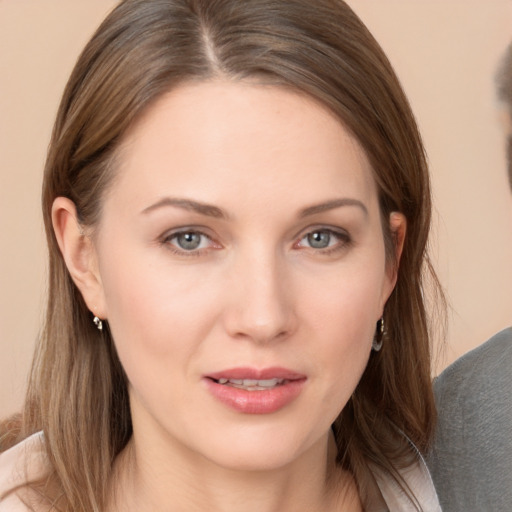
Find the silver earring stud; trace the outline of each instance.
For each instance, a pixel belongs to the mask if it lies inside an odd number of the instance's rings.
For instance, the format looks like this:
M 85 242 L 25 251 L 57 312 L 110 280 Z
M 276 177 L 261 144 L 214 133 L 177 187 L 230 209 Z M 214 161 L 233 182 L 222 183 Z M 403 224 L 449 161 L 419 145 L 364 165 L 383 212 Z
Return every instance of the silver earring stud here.
M 385 335 L 384 321 L 383 316 L 377 323 L 375 336 L 374 337 L 372 344 L 372 348 L 375 352 L 379 352 L 381 350 L 383 343 L 384 333 Z
M 103 323 L 101 319 L 99 317 L 95 316 L 94 315 L 93 321 L 96 326 L 98 330 L 102 331 L 103 329 Z

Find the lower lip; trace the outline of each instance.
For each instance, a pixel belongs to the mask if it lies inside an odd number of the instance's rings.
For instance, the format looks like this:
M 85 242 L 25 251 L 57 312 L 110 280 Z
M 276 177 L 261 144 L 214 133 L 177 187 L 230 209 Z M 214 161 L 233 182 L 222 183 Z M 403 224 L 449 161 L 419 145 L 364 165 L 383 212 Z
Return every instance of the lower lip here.
M 212 395 L 224 404 L 238 412 L 248 414 L 268 414 L 276 412 L 284 408 L 297 398 L 301 392 L 306 379 L 301 379 L 289 381 L 283 384 L 267 390 L 248 391 L 223 384 L 220 384 L 213 380 L 207 378 L 205 381 L 208 389 Z

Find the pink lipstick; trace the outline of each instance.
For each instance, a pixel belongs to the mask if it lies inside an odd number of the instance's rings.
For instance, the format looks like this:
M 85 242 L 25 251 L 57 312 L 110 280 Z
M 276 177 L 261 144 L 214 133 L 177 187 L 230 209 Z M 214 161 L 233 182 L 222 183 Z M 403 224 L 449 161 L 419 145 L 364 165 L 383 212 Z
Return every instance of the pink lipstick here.
M 252 368 L 233 368 L 206 375 L 204 380 L 210 393 L 221 402 L 238 412 L 249 414 L 267 414 L 279 411 L 293 401 L 300 394 L 307 379 L 306 376 L 284 368 L 275 367 L 259 370 Z

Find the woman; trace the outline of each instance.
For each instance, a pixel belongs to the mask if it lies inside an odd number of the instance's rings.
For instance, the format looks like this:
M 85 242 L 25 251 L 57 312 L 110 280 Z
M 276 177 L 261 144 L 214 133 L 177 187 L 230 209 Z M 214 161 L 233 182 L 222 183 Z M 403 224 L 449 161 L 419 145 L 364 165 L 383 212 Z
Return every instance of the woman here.
M 422 283 L 423 272 L 430 269 L 425 251 L 430 219 L 429 182 L 421 140 L 408 103 L 384 54 L 358 18 L 343 1 L 269 0 L 127 0 L 111 13 L 85 48 L 69 80 L 56 121 L 45 170 L 43 208 L 50 252 L 50 283 L 46 323 L 35 359 L 18 443 L 0 457 L 0 510 L 112 511 L 117 510 L 301 510 L 438 510 L 437 498 L 420 455 L 429 444 L 435 418 L 430 379 L 429 346 Z

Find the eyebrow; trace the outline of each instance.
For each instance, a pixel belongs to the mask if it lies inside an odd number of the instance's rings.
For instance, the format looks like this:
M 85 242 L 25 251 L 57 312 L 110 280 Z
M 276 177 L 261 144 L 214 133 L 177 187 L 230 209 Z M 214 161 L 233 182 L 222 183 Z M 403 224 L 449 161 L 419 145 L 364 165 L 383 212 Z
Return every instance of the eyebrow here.
M 218 218 L 226 219 L 228 216 L 223 210 L 213 205 L 192 200 L 179 198 L 165 197 L 141 211 L 144 215 L 157 209 L 165 207 L 176 207 L 191 211 L 193 211 L 202 215 Z
M 165 197 L 153 204 L 142 210 L 142 214 L 147 214 L 160 208 L 169 207 L 176 207 L 195 212 L 199 214 L 216 218 L 226 219 L 230 216 L 219 207 L 213 205 L 188 199 Z M 303 218 L 341 207 L 350 206 L 359 207 L 367 217 L 368 215 L 368 210 L 362 202 L 356 199 L 348 198 L 341 198 L 332 200 L 302 209 L 299 213 L 299 218 Z
M 322 203 L 308 207 L 304 209 L 299 213 L 299 217 L 302 218 L 320 213 L 341 207 L 352 206 L 359 207 L 367 217 L 368 215 L 368 210 L 364 203 L 359 200 L 351 198 L 342 198 L 338 199 L 335 199 Z

